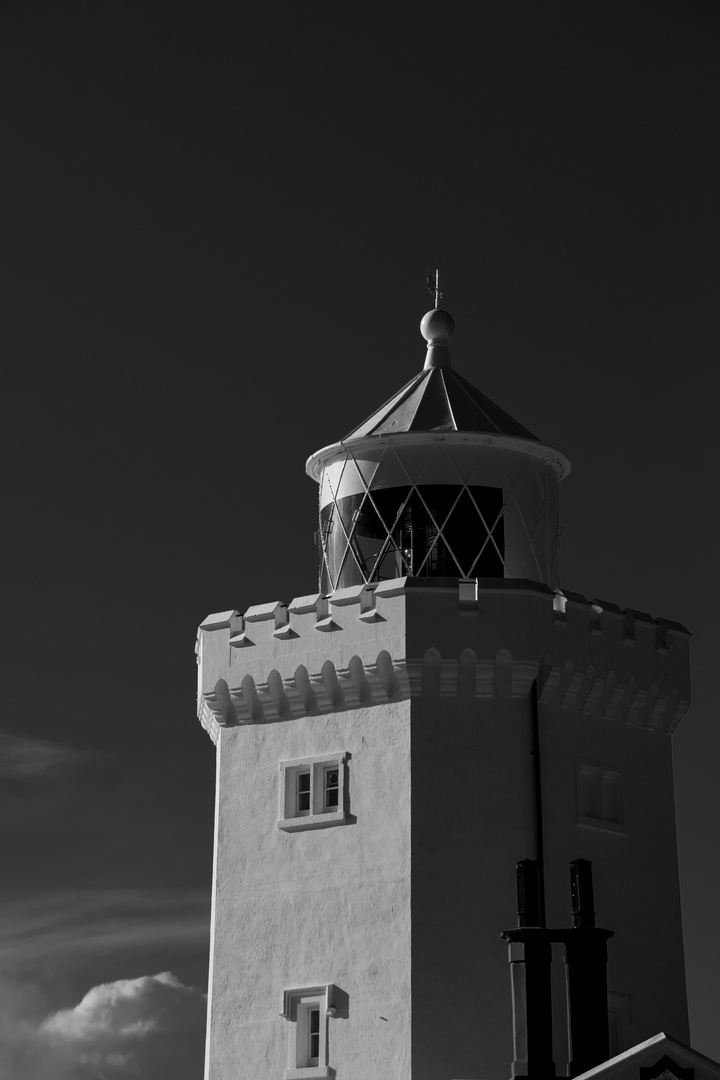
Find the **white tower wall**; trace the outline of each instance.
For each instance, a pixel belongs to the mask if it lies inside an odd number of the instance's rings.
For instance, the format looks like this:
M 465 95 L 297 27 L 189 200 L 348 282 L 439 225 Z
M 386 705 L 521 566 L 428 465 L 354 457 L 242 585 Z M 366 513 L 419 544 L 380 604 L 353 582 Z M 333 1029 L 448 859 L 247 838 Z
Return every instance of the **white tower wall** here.
M 417 1080 L 451 1080 L 462 1075 L 505 1080 L 513 1054 L 510 982 L 502 932 L 515 924 L 515 861 L 538 855 L 531 757 L 531 685 L 537 678 L 548 925 L 570 926 L 568 862 L 579 857 L 593 860 L 598 924 L 616 932 L 609 944 L 609 987 L 627 1013 L 625 1038 L 634 1043 L 662 1029 L 687 1038 L 669 736 L 688 705 L 687 634 L 679 627 L 575 598 L 561 604 L 539 583 L 507 582 L 477 591 L 439 580 L 402 579 L 321 597 L 224 613 L 204 621 L 200 636 L 200 715 L 221 747 L 218 847 L 208 1080 L 336 1075 L 344 1080 L 383 1080 L 388 1073 Z M 345 824 L 287 832 L 281 828 L 281 763 L 347 753 Z M 296 1023 L 280 1017 L 284 991 L 330 985 L 334 987 L 336 1014 L 327 1018 L 327 1071 L 293 1073 L 289 1056 Z M 579 801 L 579 768 L 598 772 L 607 790 L 591 815 Z M 556 980 L 556 1058 L 562 1062 L 562 968 Z
M 673 788 L 671 737 L 631 721 L 599 717 L 550 701 L 542 713 L 544 824 L 546 838 L 546 877 L 549 926 L 566 924 L 568 907 L 567 867 L 569 859 L 582 858 L 592 861 L 598 924 L 615 931 L 608 944 L 608 990 L 611 998 L 626 1003 L 625 1046 L 633 1045 L 664 1029 L 681 1041 L 689 1042 Z M 624 823 L 614 828 L 611 823 L 577 824 L 577 761 L 605 762 L 621 772 Z
M 344 1075 L 381 1076 L 389 1070 L 400 1080 L 410 1077 L 411 940 L 410 827 L 410 702 L 400 701 L 385 706 L 223 730 L 219 739 L 221 800 L 217 825 L 218 847 L 209 1075 L 215 1080 L 285 1076 L 291 1062 L 295 1025 L 281 1016 L 284 989 L 334 983 L 347 995 L 347 1005 L 328 1024 L 328 1058 Z M 289 833 L 278 829 L 279 762 L 340 751 L 350 754 L 347 767 L 353 822 L 343 827 Z

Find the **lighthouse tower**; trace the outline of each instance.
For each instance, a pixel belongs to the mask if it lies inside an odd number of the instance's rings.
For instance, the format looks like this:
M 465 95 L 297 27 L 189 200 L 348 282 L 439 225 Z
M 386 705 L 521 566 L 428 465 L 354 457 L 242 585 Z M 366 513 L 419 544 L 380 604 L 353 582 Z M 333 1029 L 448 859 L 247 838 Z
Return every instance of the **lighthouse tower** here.
M 422 370 L 344 439 L 311 455 L 306 470 L 319 486 L 320 591 L 211 615 L 201 624 L 198 640 L 200 718 L 217 747 L 217 811 L 206 1079 L 211 1080 L 507 1080 L 507 1076 L 576 1076 L 637 1045 L 667 1033 L 685 1044 L 688 1034 L 677 866 L 670 735 L 688 706 L 688 633 L 681 625 L 559 588 L 557 486 L 570 468 L 567 457 L 526 430 L 453 369 L 450 358 L 451 316 L 436 306 L 420 323 L 428 347 Z

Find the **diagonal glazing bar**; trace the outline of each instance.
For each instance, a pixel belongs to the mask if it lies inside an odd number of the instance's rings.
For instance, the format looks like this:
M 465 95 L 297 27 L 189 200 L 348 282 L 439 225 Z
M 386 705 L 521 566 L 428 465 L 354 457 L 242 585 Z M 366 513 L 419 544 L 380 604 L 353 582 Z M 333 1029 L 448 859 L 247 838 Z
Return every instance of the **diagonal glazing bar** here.
M 346 540 L 347 548 L 351 552 L 362 578 L 364 582 L 368 581 L 363 567 L 358 558 L 351 541 L 351 537 L 357 522 L 357 516 L 355 516 L 355 521 L 351 527 L 351 532 L 348 534 L 340 509 L 338 500 L 329 477 L 328 482 L 336 515 L 339 521 Z M 337 579 L 339 581 L 341 572 L 347 557 L 347 549 L 342 560 Z
M 458 568 L 462 569 L 459 559 L 455 555 L 443 531 L 449 520 L 462 495 L 464 488 L 461 488 L 450 509 L 443 521 L 443 525 L 439 526 L 437 521 L 429 506 L 423 496 L 419 488 L 414 485 L 412 485 L 422 503 L 429 517 L 438 531 L 437 535 L 429 546 L 421 565 L 415 573 L 418 577 L 431 555 L 441 537 L 446 547 Z
M 494 539 L 493 534 L 489 532 L 471 567 L 468 577 L 472 577 L 475 569 L 486 548 L 491 542 L 500 557 L 500 561 L 504 572 L 505 568 L 504 560 Z M 496 522 L 500 520 L 501 515 L 498 515 Z
M 396 519 L 391 529 L 389 529 L 373 497 L 372 491 L 354 457 L 350 449 L 349 454 L 352 458 L 365 490 L 365 493 L 374 509 L 378 519 L 387 533 L 391 533 L 396 527 L 400 516 L 400 512 L 396 515 Z
M 392 449 L 411 487 L 417 494 L 429 517 L 438 531 L 438 535 L 429 546 L 421 565 L 418 569 L 413 568 L 412 572 L 414 576 L 419 576 L 427 561 L 442 535 L 443 542 L 458 567 L 461 565 L 447 541 L 431 510 L 423 496 L 419 488 L 412 479 L 399 455 Z M 456 505 L 462 494 L 463 487 L 460 491 L 443 523 L 446 524 Z
M 319 533 L 323 564 L 326 572 L 328 581 L 333 591 L 336 587 L 330 567 L 330 562 L 327 547 L 327 539 L 332 529 L 333 523 L 333 519 L 336 509 L 335 503 L 333 499 L 333 511 L 327 523 L 322 522 L 321 488 L 319 486 L 318 493 L 318 499 L 319 509 L 318 518 L 320 527 Z M 322 566 L 321 564 L 319 575 L 319 590 L 322 591 Z M 329 526 L 326 530 L 326 524 Z
M 323 525 L 321 523 L 320 534 L 320 539 L 323 562 L 327 576 L 328 581 L 334 591 L 335 586 L 330 568 L 329 559 L 327 549 L 327 535 L 329 535 L 329 529 L 327 533 Z M 322 590 L 322 566 L 321 568 L 319 588 Z M 332 524 L 332 517 L 329 522 Z
M 499 455 L 495 454 L 495 459 L 506 481 L 508 495 L 508 499 L 512 498 L 517 513 L 528 541 L 529 548 L 536 566 L 538 575 L 538 580 L 543 580 L 543 574 L 524 515 L 515 493 L 513 484 L 509 480 L 507 472 L 503 466 L 502 461 Z
M 387 553 L 387 548 L 393 541 L 392 536 L 400 521 L 412 493 L 410 492 L 397 511 L 393 525 L 389 528 L 373 496 L 370 485 L 366 481 L 364 475 L 350 449 L 349 453 L 362 482 L 366 495 L 374 509 L 378 519 L 386 533 L 387 537 L 380 554 L 377 558 L 371 574 L 368 580 L 372 580 L 377 569 Z M 410 573 L 410 568 L 401 549 L 395 545 L 396 550 L 399 551 L 402 565 L 406 571 Z M 383 454 L 378 465 L 378 470 L 382 460 Z M 400 461 L 401 466 L 406 473 L 404 467 Z
M 468 493 L 488 535 L 488 541 L 492 542 L 503 566 L 505 568 L 504 554 L 500 549 L 494 537 L 494 531 L 498 524 L 504 515 L 504 506 L 501 507 L 493 523 L 492 527 L 488 527 L 486 519 L 479 507 L 470 490 L 468 488 Z M 480 556 L 479 554 L 473 564 L 474 568 Z M 480 555 L 487 544 L 487 540 L 483 545 Z
M 405 557 L 402 547 L 399 547 L 393 538 L 393 534 L 398 525 L 412 495 L 412 490 L 410 490 L 406 498 L 402 503 L 396 515 L 395 521 L 390 531 L 386 530 L 387 534 L 386 539 L 376 560 L 373 569 L 372 579 L 392 546 L 399 555 L 401 562 L 401 569 L 403 569 L 408 573 L 412 573 L 412 569 Z
M 352 460 L 364 488 L 364 494 L 351 531 L 354 538 L 355 528 L 366 500 L 370 502 L 380 523 L 385 531 L 386 538 L 369 574 L 365 570 L 361 570 L 366 581 L 372 581 L 378 568 L 382 562 L 392 541 L 392 533 L 396 527 L 406 503 L 399 510 L 391 530 L 389 530 L 386 523 L 372 494 L 371 488 L 351 450 L 347 452 Z M 400 552 L 401 561 L 404 567 L 406 564 L 402 552 Z

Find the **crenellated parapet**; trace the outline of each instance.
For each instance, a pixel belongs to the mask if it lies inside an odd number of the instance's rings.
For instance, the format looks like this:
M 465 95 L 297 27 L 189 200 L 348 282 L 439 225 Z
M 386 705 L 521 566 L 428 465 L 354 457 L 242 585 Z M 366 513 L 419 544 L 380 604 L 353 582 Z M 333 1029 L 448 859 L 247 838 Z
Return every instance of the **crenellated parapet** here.
M 535 678 L 545 710 L 562 707 L 671 734 L 689 706 L 689 632 L 680 624 L 569 592 L 553 591 L 540 583 L 518 579 L 481 579 L 467 582 L 449 578 L 400 578 L 390 581 L 295 598 L 289 605 L 278 601 L 208 616 L 199 627 L 197 652 L 199 668 L 198 710 L 201 722 L 215 741 L 220 727 L 275 721 L 371 706 L 418 696 L 523 698 L 528 695 Z

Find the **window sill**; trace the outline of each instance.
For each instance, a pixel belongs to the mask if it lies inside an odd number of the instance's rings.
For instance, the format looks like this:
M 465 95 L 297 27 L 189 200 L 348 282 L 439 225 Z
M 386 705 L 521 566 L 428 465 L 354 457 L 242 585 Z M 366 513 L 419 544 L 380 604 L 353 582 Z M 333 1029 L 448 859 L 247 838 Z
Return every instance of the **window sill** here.
M 581 826 L 614 833 L 622 835 L 628 835 L 628 830 L 625 824 L 618 823 L 589 817 L 577 816 L 576 823 Z
M 329 1080 L 335 1076 L 335 1069 L 329 1066 L 314 1066 L 303 1068 L 288 1068 L 285 1074 L 286 1080 Z
M 340 811 L 309 815 L 293 818 L 280 818 L 277 823 L 277 828 L 286 831 L 299 831 L 329 827 L 344 824 L 347 819 L 347 813 Z M 302 1070 L 303 1076 L 309 1075 L 308 1070 Z

